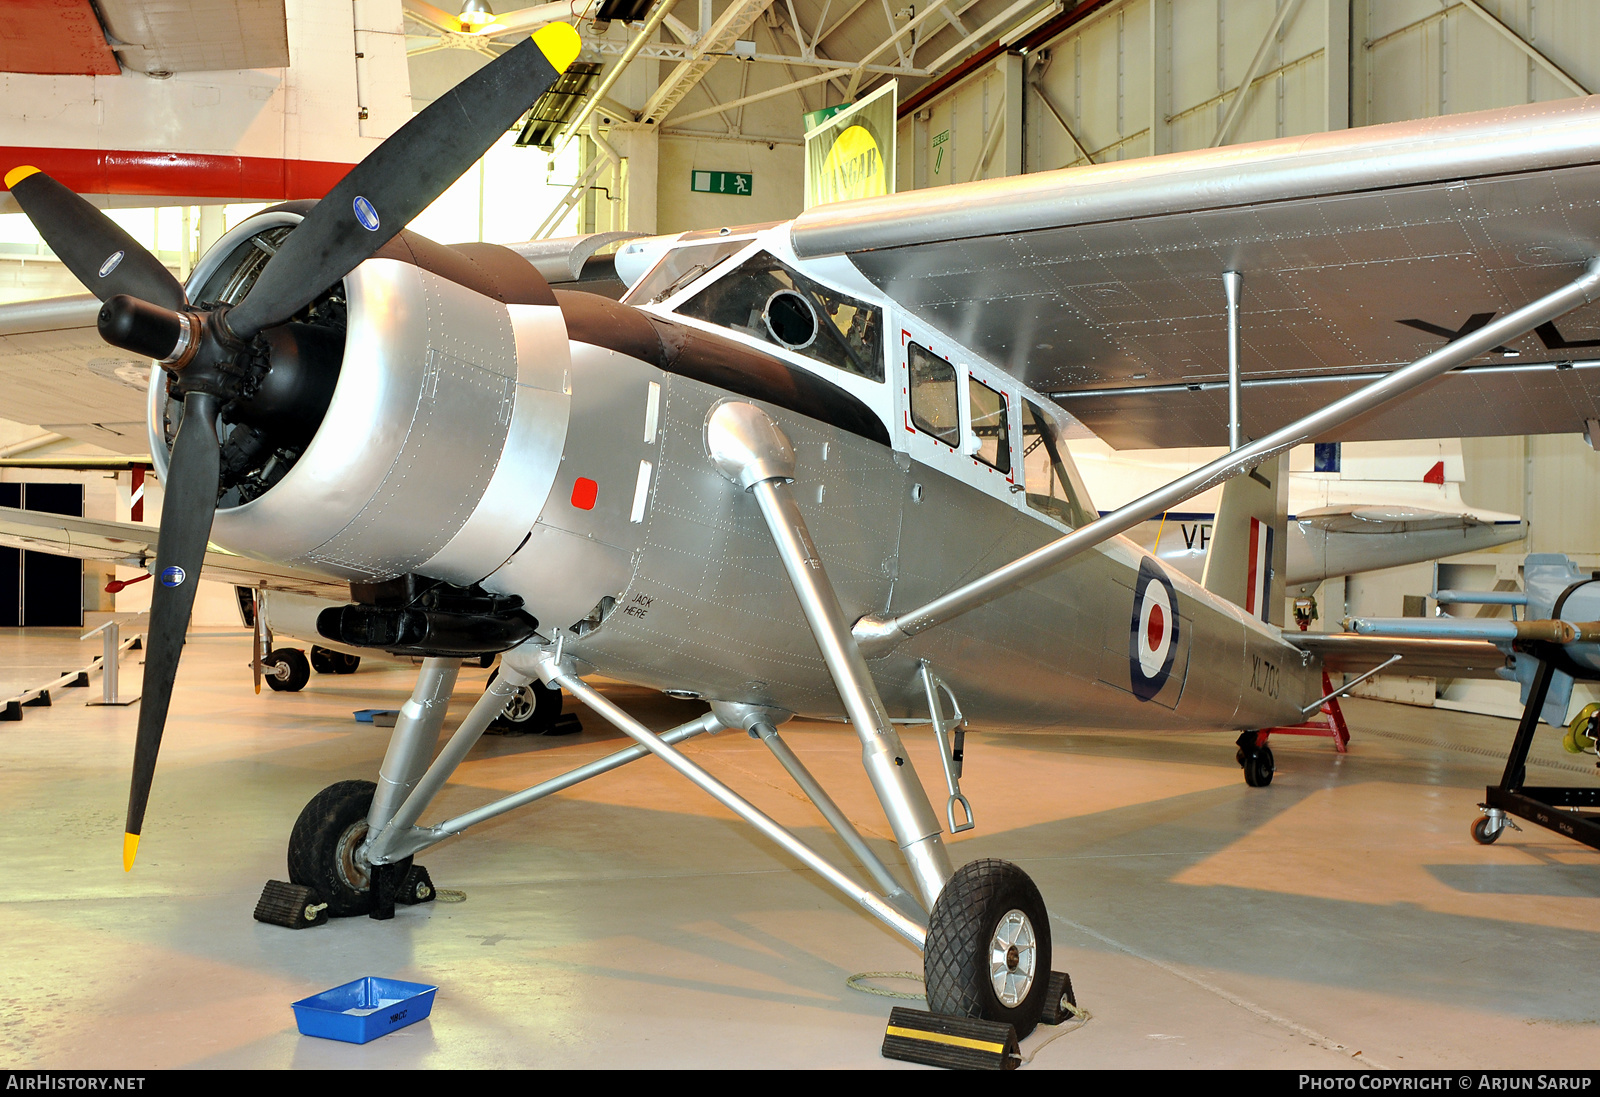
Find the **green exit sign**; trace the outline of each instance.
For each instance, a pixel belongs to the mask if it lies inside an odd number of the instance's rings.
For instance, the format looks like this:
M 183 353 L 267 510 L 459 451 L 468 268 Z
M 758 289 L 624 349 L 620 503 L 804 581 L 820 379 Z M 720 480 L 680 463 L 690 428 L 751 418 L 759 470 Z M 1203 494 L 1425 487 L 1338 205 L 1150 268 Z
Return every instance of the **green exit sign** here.
M 697 170 L 692 172 L 691 181 L 691 190 L 696 192 L 750 196 L 754 177 L 751 173 Z

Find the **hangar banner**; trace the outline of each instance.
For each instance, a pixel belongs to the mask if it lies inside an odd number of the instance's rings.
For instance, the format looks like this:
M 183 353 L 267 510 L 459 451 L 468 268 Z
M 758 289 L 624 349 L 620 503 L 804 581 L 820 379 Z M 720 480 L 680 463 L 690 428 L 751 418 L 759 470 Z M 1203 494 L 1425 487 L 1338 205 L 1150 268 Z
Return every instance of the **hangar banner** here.
M 806 149 L 805 207 L 856 198 L 891 194 L 895 190 L 897 81 L 891 81 L 872 95 L 826 118 L 805 133 Z

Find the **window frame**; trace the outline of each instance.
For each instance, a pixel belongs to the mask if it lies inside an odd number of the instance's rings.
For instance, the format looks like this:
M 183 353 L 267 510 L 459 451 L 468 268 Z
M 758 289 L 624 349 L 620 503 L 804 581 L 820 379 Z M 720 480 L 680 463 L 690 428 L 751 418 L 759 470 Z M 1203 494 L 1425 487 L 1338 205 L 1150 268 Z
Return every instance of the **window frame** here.
M 990 385 L 969 368 L 965 372 L 968 384 L 964 393 L 966 409 L 964 420 L 965 428 L 971 440 L 967 454 L 985 467 L 1002 474 L 1014 483 L 1016 464 L 1011 442 L 1010 394 L 1003 389 Z M 997 457 L 1003 456 L 1005 463 L 1003 467 L 982 457 L 983 437 L 978 434 L 976 421 L 972 409 L 972 393 L 971 388 L 975 384 L 1000 399 L 1000 425 L 1002 446 L 997 446 Z
M 961 450 L 963 441 L 966 436 L 963 425 L 967 417 L 965 403 L 962 398 L 961 379 L 965 371 L 958 367 L 946 357 L 940 356 L 913 338 L 906 341 L 907 412 L 915 432 L 922 434 L 947 447 L 953 452 Z M 913 348 L 935 363 L 940 363 L 950 371 L 955 420 L 946 433 L 953 431 L 955 437 L 952 441 L 925 426 L 918 420 L 912 358 Z

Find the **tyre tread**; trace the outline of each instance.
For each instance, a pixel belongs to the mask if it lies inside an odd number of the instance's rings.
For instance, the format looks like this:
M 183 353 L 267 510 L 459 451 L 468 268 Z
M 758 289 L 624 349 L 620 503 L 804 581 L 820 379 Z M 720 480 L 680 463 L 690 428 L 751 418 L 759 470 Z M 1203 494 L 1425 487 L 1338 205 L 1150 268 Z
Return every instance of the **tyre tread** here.
M 993 916 L 992 904 L 1003 892 L 1019 886 L 1031 892 L 1043 912 L 1043 902 L 1031 880 L 1019 867 L 1003 860 L 989 858 L 970 862 L 956 871 L 940 895 L 931 914 L 924 955 L 927 1002 L 932 1013 L 983 1018 L 992 992 L 988 985 L 989 975 L 980 950 L 970 946 L 973 941 L 987 935 L 986 921 Z M 991 1020 L 1008 1020 L 1015 1024 L 1020 1038 L 1031 1032 L 1036 1023 L 1051 964 L 1049 924 L 1035 919 L 1037 975 L 1028 996 L 1018 1008 L 1033 1015 L 1020 1017 L 987 1017 Z
M 314 887 L 327 899 L 329 915 L 339 917 L 368 913 L 374 904 L 371 889 L 355 892 L 344 882 L 330 856 L 341 836 L 356 818 L 365 818 L 376 790 L 375 782 L 364 780 L 345 780 L 326 787 L 307 803 L 292 829 L 287 852 L 289 878 L 292 883 Z M 412 862 L 410 857 L 399 863 L 398 872 L 403 875 Z

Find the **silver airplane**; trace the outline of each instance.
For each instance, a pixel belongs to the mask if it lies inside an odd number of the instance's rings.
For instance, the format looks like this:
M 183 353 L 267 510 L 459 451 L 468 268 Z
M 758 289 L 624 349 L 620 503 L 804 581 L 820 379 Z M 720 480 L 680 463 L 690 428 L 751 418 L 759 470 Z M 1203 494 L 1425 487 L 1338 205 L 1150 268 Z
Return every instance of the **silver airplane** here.
M 423 111 L 319 202 L 275 206 L 229 231 L 182 286 L 103 215 L 38 171 L 13 168 L 5 182 L 55 251 L 100 299 L 99 332 L 115 346 L 153 358 L 148 426 L 166 492 L 124 860 L 132 867 L 186 620 L 207 539 L 244 556 L 349 583 L 350 601 L 320 613 L 316 629 L 331 642 L 425 657 L 375 782 L 338 782 L 310 800 L 289 837 L 291 878 L 319 889 L 333 914 L 382 913 L 413 856 L 485 820 L 652 753 L 922 951 L 930 1008 L 1032 1029 L 1045 1005 L 1052 953 L 1044 900 L 1022 869 L 999 860 L 953 866 L 941 837 L 972 822 L 959 782 L 965 728 L 1238 729 L 1246 780 L 1265 785 L 1274 769 L 1260 730 L 1298 725 L 1325 702 L 1322 671 L 1408 651 L 1425 661 L 1503 669 L 1506 657 L 1489 642 L 1303 636 L 1282 630 L 1284 453 L 1314 440 L 1577 431 L 1595 411 L 1596 366 L 1570 352 L 1600 288 L 1600 100 L 1578 100 L 1009 178 L 814 208 L 792 222 L 630 241 L 616 254 L 626 299 L 552 290 L 529 257 L 493 244 L 442 246 L 400 229 L 488 146 L 577 53 L 576 36 L 552 24 Z M 535 681 L 562 688 L 635 741 L 627 750 L 448 820 L 420 823 L 429 803 L 514 691 Z M 875 886 L 865 886 L 679 752 L 675 743 L 724 727 L 761 737 L 843 839 Z M 1212 445 L 1231 433 L 1229 453 L 1104 516 L 1096 516 L 1061 438 L 1061 406 L 1118 445 Z M 848 721 L 905 864 L 906 884 L 873 853 L 778 732 L 793 715 Z M 1226 480 L 1204 584 L 1170 570 L 1120 534 Z M 657 736 L 583 680 L 592 673 L 709 702 L 707 714 Z M 500 652 L 500 676 L 440 748 L 444 708 L 462 658 Z M 941 748 L 945 811 L 938 812 L 899 738 L 902 722 L 928 723 Z M 1441 335 L 1400 321 L 1488 310 L 1499 317 Z

